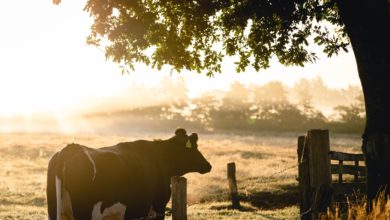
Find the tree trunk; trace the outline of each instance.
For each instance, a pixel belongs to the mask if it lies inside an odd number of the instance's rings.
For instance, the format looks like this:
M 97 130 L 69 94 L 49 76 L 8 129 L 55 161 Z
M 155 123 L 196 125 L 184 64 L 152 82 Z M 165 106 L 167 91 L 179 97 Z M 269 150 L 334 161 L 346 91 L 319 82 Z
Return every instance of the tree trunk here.
M 363 137 L 363 150 L 366 159 L 367 173 L 367 195 L 370 200 L 374 199 L 378 191 L 382 187 L 390 187 L 390 146 L 390 8 L 387 0 L 336 0 L 341 20 L 344 24 L 352 45 L 364 94 L 366 113 L 366 125 Z

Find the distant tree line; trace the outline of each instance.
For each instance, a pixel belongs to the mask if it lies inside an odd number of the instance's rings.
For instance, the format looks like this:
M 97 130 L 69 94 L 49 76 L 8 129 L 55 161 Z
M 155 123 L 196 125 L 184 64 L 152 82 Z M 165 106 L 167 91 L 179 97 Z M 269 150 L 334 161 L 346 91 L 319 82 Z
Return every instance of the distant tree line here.
M 313 80 L 301 80 L 294 87 L 290 88 L 279 82 L 271 82 L 263 85 L 245 86 L 239 83 L 234 83 L 227 92 L 211 92 L 197 98 L 189 99 L 187 95 L 186 87 L 180 84 L 170 92 L 166 90 L 169 95 L 165 102 L 154 106 L 134 108 L 110 113 L 102 113 L 94 116 L 106 116 L 112 125 L 123 129 L 130 125 L 142 129 L 151 128 L 160 130 L 173 127 L 182 126 L 205 130 L 229 130 L 252 131 L 281 131 L 285 132 L 300 131 L 316 128 L 325 128 L 330 129 L 334 132 L 361 133 L 364 127 L 365 119 L 364 101 L 360 88 L 352 87 L 345 89 L 330 89 L 323 84 L 322 79 L 318 78 Z M 324 114 L 323 109 L 332 108 L 331 113 Z M 174 95 L 174 99 L 168 97 Z

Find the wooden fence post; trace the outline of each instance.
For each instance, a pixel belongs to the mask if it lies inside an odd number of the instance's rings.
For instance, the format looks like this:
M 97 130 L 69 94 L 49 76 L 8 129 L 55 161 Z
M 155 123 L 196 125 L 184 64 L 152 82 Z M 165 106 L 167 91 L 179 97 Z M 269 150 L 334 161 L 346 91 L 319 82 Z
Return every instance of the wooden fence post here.
M 308 147 L 310 171 L 310 184 L 312 188 L 318 188 L 322 185 L 331 186 L 332 180 L 331 178 L 329 152 L 330 151 L 329 136 L 329 130 L 310 130 L 307 134 Z
M 327 210 L 327 208 L 330 204 L 332 199 L 332 195 L 333 191 L 331 187 L 330 186 L 322 185 L 317 188 L 316 189 L 314 196 L 313 205 L 312 203 L 314 219 L 320 219 L 322 218 L 318 218 L 320 214 L 321 213 L 325 213 Z
M 332 180 L 330 167 L 329 150 L 330 152 L 329 134 L 329 130 L 309 130 L 307 134 L 307 139 L 309 159 L 310 181 L 310 185 L 314 193 L 312 198 L 314 202 L 312 205 L 314 217 L 316 219 L 319 211 L 320 212 L 327 209 L 325 208 L 330 205 L 330 201 Z
M 238 194 L 237 184 L 236 179 L 236 174 L 235 176 L 236 171 L 236 167 L 234 162 L 227 164 L 227 176 L 229 184 L 230 192 L 232 203 L 232 208 L 235 209 L 240 209 L 240 204 Z
M 187 220 L 187 182 L 186 178 L 178 176 L 175 176 L 171 178 L 172 203 L 172 220 Z
M 307 211 L 310 210 L 311 206 L 312 194 L 310 186 L 309 162 L 308 155 L 308 148 L 306 144 L 305 143 L 305 136 L 299 136 L 298 139 L 297 147 L 298 159 L 298 173 L 299 189 L 300 209 L 301 219 L 304 220 L 310 220 L 311 218 L 311 213 Z

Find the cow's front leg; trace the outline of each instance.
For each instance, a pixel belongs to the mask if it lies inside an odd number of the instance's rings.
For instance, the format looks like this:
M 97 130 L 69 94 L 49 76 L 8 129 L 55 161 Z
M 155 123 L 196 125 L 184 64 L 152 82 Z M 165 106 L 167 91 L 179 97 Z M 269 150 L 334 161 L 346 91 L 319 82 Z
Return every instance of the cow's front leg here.
M 166 204 L 164 205 L 153 205 L 153 210 L 155 215 L 151 215 L 151 219 L 160 220 L 164 220 L 165 216 L 165 212 Z
M 169 185 L 167 186 L 169 187 L 164 187 L 164 189 L 158 190 L 158 191 L 155 195 L 152 206 L 153 210 L 156 212 L 157 216 L 155 219 L 159 220 L 163 220 L 165 217 L 165 212 L 166 206 L 170 198 L 171 191 Z
M 136 204 L 132 203 L 134 204 L 126 207 L 128 207 L 125 212 L 124 220 L 141 219 L 147 219 L 150 210 L 151 204 L 151 203 L 140 204 Z
M 156 217 L 154 218 L 151 219 L 161 220 L 164 220 L 165 216 L 165 214 L 166 202 L 165 204 L 153 205 L 153 210 L 155 213 L 155 214 Z M 154 215 L 150 216 L 153 217 L 153 216 Z

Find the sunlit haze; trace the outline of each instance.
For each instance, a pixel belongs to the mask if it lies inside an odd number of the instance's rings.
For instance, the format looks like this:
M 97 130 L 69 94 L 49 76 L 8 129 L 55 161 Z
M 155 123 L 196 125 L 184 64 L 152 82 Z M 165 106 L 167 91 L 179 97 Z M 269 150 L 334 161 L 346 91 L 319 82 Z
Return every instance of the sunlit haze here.
M 106 60 L 103 52 L 95 47 L 86 45 L 85 41 L 92 20 L 87 13 L 83 11 L 85 1 L 66 0 L 59 6 L 53 6 L 50 1 L 12 0 L 14 1 L 0 1 L 0 24 L 1 28 L 0 43 L 0 98 L 1 102 L 0 117 L 28 117 L 32 115 L 50 115 L 56 118 L 61 118 L 65 115 L 89 110 L 103 100 L 113 99 L 122 100 L 125 107 L 142 104 L 142 97 L 136 100 L 132 100 L 137 94 L 137 89 L 131 90 L 135 85 L 144 86 L 152 91 L 157 86 L 162 78 L 167 77 L 171 80 L 176 80 L 181 77 L 185 80 L 189 93 L 189 97 L 193 97 L 210 90 L 219 89 L 223 90 L 228 88 L 232 82 L 238 81 L 244 84 L 260 84 L 271 81 L 278 80 L 287 85 L 291 86 L 301 78 L 314 78 L 318 76 L 322 77 L 326 85 L 333 88 L 341 88 L 350 85 L 359 85 L 359 81 L 352 51 L 348 54 L 342 53 L 336 57 L 330 58 L 320 55 L 320 60 L 314 64 L 307 64 L 304 68 L 298 67 L 284 67 L 274 61 L 269 69 L 257 73 L 249 68 L 246 73 L 235 74 L 233 60 L 227 59 L 224 63 L 222 73 L 210 78 L 190 72 L 177 73 L 171 74 L 169 68 L 159 71 L 148 68 L 141 64 L 136 65 L 136 71 L 122 75 L 121 70 L 116 64 Z

